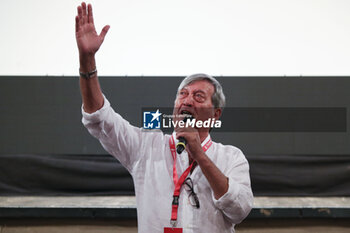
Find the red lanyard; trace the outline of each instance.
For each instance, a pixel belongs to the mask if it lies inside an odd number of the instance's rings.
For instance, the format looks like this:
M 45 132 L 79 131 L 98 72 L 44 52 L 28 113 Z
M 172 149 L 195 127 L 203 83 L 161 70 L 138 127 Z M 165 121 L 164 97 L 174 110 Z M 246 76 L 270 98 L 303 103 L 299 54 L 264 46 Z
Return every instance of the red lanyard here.
M 182 184 L 183 186 L 184 181 L 190 172 L 194 164 L 194 160 L 191 164 L 184 172 L 178 180 L 178 177 L 176 167 L 176 158 L 177 154 L 176 153 L 175 144 L 173 136 L 171 136 L 169 140 L 170 150 L 174 161 L 173 166 L 173 179 L 175 187 L 174 193 L 173 196 L 172 208 L 171 221 L 170 221 L 173 227 L 177 226 L 176 225 L 177 220 L 177 216 L 179 201 L 180 191 Z M 212 141 L 209 137 L 209 139 L 203 147 L 202 147 L 204 152 L 206 152 L 212 144 Z

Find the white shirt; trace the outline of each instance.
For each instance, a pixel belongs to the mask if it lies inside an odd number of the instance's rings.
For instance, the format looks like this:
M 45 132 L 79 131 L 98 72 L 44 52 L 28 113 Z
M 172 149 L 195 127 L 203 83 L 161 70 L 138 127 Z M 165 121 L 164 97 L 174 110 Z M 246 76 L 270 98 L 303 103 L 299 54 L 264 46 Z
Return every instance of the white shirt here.
M 104 104 L 101 109 L 91 114 L 86 113 L 82 106 L 83 123 L 90 133 L 100 141 L 105 150 L 118 159 L 123 166 L 129 171 L 133 179 L 135 188 L 139 233 L 164 233 L 164 227 L 170 227 L 171 209 L 174 189 L 173 176 L 173 158 L 171 154 L 169 143 L 170 135 L 165 135 L 160 131 L 145 130 L 131 125 L 111 108 L 109 101 L 104 97 Z M 253 204 L 253 196 L 250 185 L 249 168 L 248 162 L 243 154 L 238 148 L 213 142 L 206 154 L 229 180 L 229 190 L 220 199 L 216 200 L 212 190 L 206 178 L 198 165 L 190 176 L 193 181 L 194 190 L 198 197 L 200 204 L 200 208 L 193 207 L 188 200 L 189 193 L 182 186 L 180 194 L 177 227 L 183 228 L 183 233 L 223 233 L 234 232 L 234 226 L 242 221 L 249 213 Z M 176 164 L 177 171 L 179 178 L 189 165 L 188 155 L 185 150 L 181 155 L 177 155 Z M 203 142 L 202 146 L 210 139 L 209 135 Z

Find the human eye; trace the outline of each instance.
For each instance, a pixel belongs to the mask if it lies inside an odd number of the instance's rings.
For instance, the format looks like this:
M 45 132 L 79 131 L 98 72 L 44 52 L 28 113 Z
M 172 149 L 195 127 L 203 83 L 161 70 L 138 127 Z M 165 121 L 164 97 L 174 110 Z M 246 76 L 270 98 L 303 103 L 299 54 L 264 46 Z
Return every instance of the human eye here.
M 187 94 L 188 93 L 184 90 L 180 90 L 178 94 L 180 97 L 185 97 Z
M 205 100 L 205 95 L 202 93 L 196 93 L 194 96 L 196 100 L 196 101 L 200 102 L 204 102 Z

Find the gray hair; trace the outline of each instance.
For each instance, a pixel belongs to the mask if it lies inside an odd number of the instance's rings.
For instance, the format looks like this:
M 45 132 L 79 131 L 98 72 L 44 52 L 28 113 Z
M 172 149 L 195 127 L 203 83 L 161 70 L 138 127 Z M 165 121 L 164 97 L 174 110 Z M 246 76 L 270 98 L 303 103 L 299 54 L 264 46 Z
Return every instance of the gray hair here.
M 197 73 L 199 74 L 195 74 L 187 76 L 180 84 L 178 88 L 178 92 L 191 83 L 196 81 L 205 80 L 209 81 L 214 87 L 214 93 L 212 96 L 212 102 L 214 106 L 214 108 L 219 108 L 223 109 L 225 106 L 225 96 L 223 92 L 223 89 L 220 83 L 213 77 L 209 75 L 201 73 Z

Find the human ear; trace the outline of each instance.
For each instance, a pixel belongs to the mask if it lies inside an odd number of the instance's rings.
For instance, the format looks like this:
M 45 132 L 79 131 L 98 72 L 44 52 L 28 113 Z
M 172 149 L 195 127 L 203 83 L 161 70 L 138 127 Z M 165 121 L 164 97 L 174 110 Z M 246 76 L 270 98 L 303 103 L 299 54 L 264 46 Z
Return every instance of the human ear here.
M 217 121 L 221 116 L 222 112 L 222 109 L 221 108 L 218 108 L 214 109 L 214 117 Z

